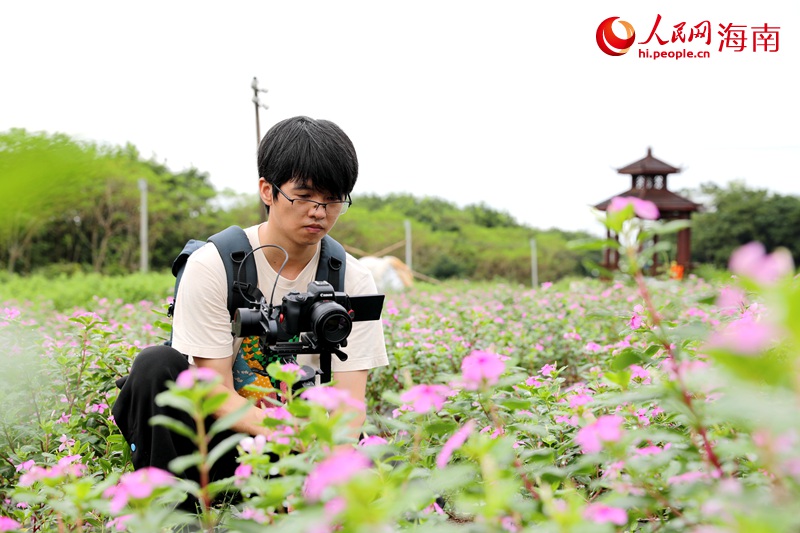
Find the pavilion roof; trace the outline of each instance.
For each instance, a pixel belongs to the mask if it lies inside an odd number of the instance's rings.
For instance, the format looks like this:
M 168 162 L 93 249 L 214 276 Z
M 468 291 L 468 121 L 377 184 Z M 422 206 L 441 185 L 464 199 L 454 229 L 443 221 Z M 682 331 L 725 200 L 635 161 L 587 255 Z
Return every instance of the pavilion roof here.
M 700 210 L 703 206 L 670 191 L 665 189 L 659 189 L 634 188 L 614 196 L 629 197 L 635 197 L 652 202 L 658 207 L 659 211 L 663 213 L 670 212 L 692 212 Z M 599 210 L 605 211 L 610 203 L 613 197 L 611 197 L 596 205 L 594 207 Z
M 617 170 L 619 174 L 641 175 L 665 175 L 673 173 L 679 173 L 681 169 L 668 164 L 652 156 L 651 148 L 647 148 L 647 155 L 643 158 Z

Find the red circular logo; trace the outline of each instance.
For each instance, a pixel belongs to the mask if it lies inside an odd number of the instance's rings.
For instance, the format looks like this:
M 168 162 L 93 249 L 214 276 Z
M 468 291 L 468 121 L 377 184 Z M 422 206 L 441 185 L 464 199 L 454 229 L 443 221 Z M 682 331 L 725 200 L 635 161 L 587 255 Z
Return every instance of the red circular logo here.
M 616 35 L 613 30 L 613 23 L 620 17 L 609 17 L 598 26 L 596 34 L 596 40 L 599 48 L 608 55 L 613 56 L 621 56 L 628 52 L 635 39 L 635 32 L 633 26 L 628 22 L 621 20 L 618 21 L 624 27 L 627 34 L 625 38 L 621 38 Z

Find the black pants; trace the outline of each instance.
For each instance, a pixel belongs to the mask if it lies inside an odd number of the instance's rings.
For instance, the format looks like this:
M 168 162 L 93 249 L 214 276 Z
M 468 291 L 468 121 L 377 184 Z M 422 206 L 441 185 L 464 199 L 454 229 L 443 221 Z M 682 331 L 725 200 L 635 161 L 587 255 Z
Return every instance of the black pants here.
M 138 469 L 150 466 L 169 471 L 170 460 L 194 453 L 197 449 L 191 440 L 175 433 L 163 426 L 151 426 L 149 420 L 156 415 L 166 415 L 195 429 L 194 420 L 185 412 L 169 407 L 161 407 L 155 404 L 155 396 L 167 389 L 166 384 L 170 380 L 174 381 L 181 372 L 189 368 L 187 358 L 169 346 L 159 345 L 146 348 L 134 360 L 130 373 L 121 385 L 119 395 L 112 409 L 115 420 L 130 448 L 134 468 Z M 235 449 L 222 456 L 213 466 L 210 473 L 212 481 L 232 476 L 237 466 L 237 454 Z M 195 467 L 183 473 L 183 477 L 199 482 L 199 473 Z M 223 431 L 212 440 L 209 449 L 232 434 L 232 431 Z M 206 429 L 215 421 L 210 416 L 206 421 Z

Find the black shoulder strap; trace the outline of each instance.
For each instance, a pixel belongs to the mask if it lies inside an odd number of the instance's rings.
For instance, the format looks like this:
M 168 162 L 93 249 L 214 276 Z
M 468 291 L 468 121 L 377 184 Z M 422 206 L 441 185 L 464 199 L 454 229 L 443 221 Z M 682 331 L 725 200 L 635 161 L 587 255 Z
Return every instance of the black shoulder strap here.
M 320 257 L 315 279 L 318 281 L 328 281 L 337 292 L 341 292 L 345 291 L 345 287 L 346 253 L 344 247 L 330 236 L 326 235 L 321 242 Z
M 238 226 L 231 226 L 207 239 L 214 244 L 218 250 L 224 264 L 227 278 L 228 294 L 227 306 L 232 320 L 236 309 L 244 307 L 252 307 L 248 300 L 255 300 L 258 296 L 258 279 L 255 261 L 252 253 L 252 247 L 244 230 Z

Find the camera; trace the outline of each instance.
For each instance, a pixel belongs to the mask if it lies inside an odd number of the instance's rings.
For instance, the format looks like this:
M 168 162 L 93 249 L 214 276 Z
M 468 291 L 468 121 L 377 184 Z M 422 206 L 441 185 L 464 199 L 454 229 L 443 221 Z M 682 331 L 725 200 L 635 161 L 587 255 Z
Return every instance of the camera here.
M 307 293 L 293 291 L 284 296 L 280 306 L 272 306 L 262 297 L 255 308 L 240 308 L 235 312 L 232 324 L 232 334 L 237 337 L 259 336 L 262 353 L 271 353 L 285 361 L 292 361 L 297 354 L 320 354 L 320 362 L 323 379 L 330 374 L 330 357 L 334 354 L 343 362 L 348 356 L 339 349 L 347 346 L 347 339 L 352 330 L 352 323 L 358 321 L 379 320 L 385 296 L 381 294 L 352 296 L 334 290 L 332 285 L 325 281 L 312 281 L 307 287 Z

